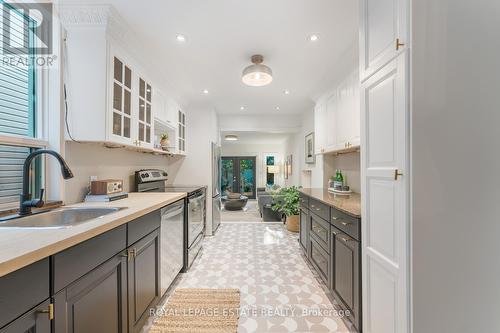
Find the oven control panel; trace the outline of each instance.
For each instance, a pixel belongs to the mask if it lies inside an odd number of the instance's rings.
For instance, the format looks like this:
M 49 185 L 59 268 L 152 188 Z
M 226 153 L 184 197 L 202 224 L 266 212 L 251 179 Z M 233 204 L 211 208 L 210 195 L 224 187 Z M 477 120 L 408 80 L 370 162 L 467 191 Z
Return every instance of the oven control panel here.
M 149 170 L 144 170 L 136 171 L 136 182 L 138 183 L 142 183 L 156 181 L 167 180 L 168 175 L 166 171 L 155 169 L 147 169 Z

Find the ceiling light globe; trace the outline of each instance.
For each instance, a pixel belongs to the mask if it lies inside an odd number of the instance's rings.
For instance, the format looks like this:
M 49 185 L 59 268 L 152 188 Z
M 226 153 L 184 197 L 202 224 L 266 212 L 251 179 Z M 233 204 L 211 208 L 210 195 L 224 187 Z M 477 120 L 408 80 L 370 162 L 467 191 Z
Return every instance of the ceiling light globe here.
M 273 80 L 272 71 L 268 66 L 262 64 L 264 58 L 260 55 L 254 55 L 251 59 L 253 64 L 247 67 L 243 70 L 242 77 L 242 82 L 247 85 L 256 87 L 263 86 L 270 84 Z

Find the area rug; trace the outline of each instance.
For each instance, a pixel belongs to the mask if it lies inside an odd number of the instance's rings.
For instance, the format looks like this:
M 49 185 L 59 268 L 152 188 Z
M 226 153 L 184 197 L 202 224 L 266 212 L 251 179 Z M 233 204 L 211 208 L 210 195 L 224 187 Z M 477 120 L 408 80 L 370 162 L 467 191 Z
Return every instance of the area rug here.
M 164 308 L 158 315 L 149 331 L 151 333 L 233 333 L 237 332 L 240 302 L 240 293 L 239 289 L 189 289 L 178 289 L 170 298 Z

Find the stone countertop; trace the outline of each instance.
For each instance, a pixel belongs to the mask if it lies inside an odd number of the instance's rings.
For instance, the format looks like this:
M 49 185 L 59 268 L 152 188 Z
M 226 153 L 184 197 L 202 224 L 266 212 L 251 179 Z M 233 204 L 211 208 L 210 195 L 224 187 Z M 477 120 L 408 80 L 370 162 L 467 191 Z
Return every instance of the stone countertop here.
M 356 218 L 361 218 L 361 197 L 359 193 L 354 193 L 347 195 L 341 195 L 328 192 L 328 190 L 321 188 L 302 188 L 298 190 L 306 195 L 322 202 Z
M 110 202 L 100 202 L 82 203 L 66 206 L 67 207 L 121 207 L 126 208 L 116 212 L 96 218 L 72 227 L 57 229 L 4 228 L 0 227 L 0 277 L 80 243 L 133 220 L 139 217 L 186 197 L 186 193 L 161 193 L 130 193 L 128 198 Z

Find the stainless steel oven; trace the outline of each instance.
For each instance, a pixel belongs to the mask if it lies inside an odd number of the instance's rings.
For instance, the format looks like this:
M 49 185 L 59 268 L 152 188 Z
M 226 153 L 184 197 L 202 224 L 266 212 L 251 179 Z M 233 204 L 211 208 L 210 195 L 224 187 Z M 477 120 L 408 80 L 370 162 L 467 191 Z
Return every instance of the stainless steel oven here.
M 189 194 L 188 199 L 188 240 L 190 247 L 199 235 L 203 233 L 205 224 L 206 208 L 206 194 L 203 188 L 194 192 Z
M 194 260 L 200 252 L 202 248 L 206 218 L 206 186 L 178 185 L 166 185 L 167 173 L 161 170 L 149 169 L 151 170 L 140 170 L 135 173 L 136 186 L 137 192 L 185 192 L 187 197 L 185 201 L 186 211 L 184 223 L 184 264 L 183 271 L 186 272 L 189 268 Z

